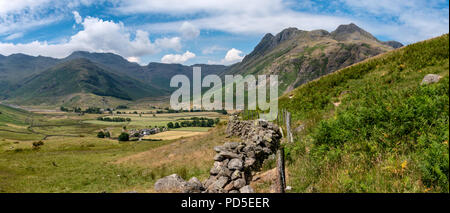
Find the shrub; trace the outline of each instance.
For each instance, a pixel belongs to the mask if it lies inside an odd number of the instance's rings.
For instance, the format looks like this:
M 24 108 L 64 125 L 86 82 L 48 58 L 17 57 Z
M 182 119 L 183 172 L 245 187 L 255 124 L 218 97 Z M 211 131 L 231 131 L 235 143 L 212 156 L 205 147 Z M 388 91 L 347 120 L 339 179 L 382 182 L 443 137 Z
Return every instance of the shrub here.
M 103 131 L 99 131 L 97 135 L 98 138 L 105 138 L 105 133 Z
M 34 142 L 32 143 L 33 147 L 33 149 L 38 149 L 45 144 L 44 143 L 43 141 L 37 141 L 39 142 Z
M 105 136 L 106 138 L 110 138 L 111 136 L 109 131 L 107 131 L 106 133 L 105 131 Z
M 124 132 L 120 134 L 118 138 L 119 141 L 129 141 L 129 134 L 125 132 Z

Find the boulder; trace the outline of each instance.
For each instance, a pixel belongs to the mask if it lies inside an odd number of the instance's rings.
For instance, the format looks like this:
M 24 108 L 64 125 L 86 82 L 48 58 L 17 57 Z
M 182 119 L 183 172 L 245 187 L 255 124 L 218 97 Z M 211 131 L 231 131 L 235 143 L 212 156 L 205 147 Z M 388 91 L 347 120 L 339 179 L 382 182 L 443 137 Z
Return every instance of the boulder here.
M 185 180 L 176 174 L 172 174 L 172 175 L 167 176 L 156 181 L 154 188 L 157 192 L 182 192 L 185 190 L 187 183 Z
M 218 188 L 222 188 L 228 183 L 229 179 L 228 177 L 222 176 L 218 178 L 218 179 L 215 183 L 215 187 Z
M 234 188 L 239 189 L 245 186 L 246 185 L 246 181 L 244 179 L 240 178 L 241 179 L 238 179 L 234 181 L 233 180 L 233 184 Z
M 241 188 L 240 188 L 239 192 L 240 190 L 240 193 L 254 193 L 254 191 L 251 186 L 247 185 L 245 186 Z
M 421 85 L 425 85 L 438 82 L 440 80 L 441 76 L 434 74 L 427 74 L 423 79 L 421 83 Z
M 242 160 L 235 158 L 231 160 L 230 161 L 228 164 L 228 168 L 234 170 L 241 170 L 243 168 L 243 164 Z

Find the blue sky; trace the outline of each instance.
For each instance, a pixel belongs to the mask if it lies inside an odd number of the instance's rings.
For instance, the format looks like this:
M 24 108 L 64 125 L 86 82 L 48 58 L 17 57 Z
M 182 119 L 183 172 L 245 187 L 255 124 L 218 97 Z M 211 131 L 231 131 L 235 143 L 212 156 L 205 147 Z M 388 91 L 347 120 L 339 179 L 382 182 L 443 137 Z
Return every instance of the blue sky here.
M 449 1 L 445 0 L 428 1 L 424 0 L 395 1 L 389 0 L 344 0 L 318 1 L 272 0 L 115 0 L 110 1 L 98 0 L 13 0 L 0 0 L 0 54 L 5 55 L 23 53 L 35 56 L 39 55 L 62 58 L 77 50 L 96 52 L 112 52 L 120 55 L 127 59 L 144 65 L 150 62 L 179 63 L 190 65 L 195 63 L 228 64 L 239 62 L 246 54 L 250 53 L 265 33 L 275 34 L 287 27 L 295 27 L 305 30 L 323 29 L 333 31 L 338 25 L 352 22 L 367 30 L 381 40 L 395 40 L 408 44 L 440 35 L 449 32 Z

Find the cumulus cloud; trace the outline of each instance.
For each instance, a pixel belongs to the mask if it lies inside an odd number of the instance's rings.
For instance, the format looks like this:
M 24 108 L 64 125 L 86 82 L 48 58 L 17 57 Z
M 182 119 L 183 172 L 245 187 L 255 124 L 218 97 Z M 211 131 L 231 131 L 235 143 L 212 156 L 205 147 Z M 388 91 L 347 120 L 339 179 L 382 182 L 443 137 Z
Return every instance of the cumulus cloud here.
M 82 18 L 78 12 L 76 11 L 71 12 L 73 13 L 74 17 L 76 23 L 78 24 L 82 23 Z
M 181 39 L 178 37 L 174 37 L 170 38 L 165 38 L 157 39 L 155 42 L 156 45 L 162 48 L 169 49 L 173 49 L 178 51 L 180 50 L 182 45 L 181 44 Z
M 185 53 L 181 55 L 179 54 L 172 54 L 164 55 L 161 60 L 162 63 L 178 63 L 180 64 L 185 62 L 189 60 L 190 59 L 195 58 L 196 55 L 193 53 L 189 51 L 186 51 Z
M 188 39 L 193 39 L 199 36 L 200 35 L 200 31 L 197 27 L 192 24 L 188 22 L 183 22 L 183 23 L 180 28 L 180 32 L 181 32 L 183 38 Z
M 244 59 L 243 52 L 237 49 L 233 48 L 229 50 L 228 50 L 224 58 L 219 61 L 220 62 L 214 61 L 208 61 L 208 64 L 219 64 L 228 65 L 236 63 L 242 61 L 243 57 Z
M 127 58 L 132 57 L 139 57 L 144 55 L 153 54 L 165 49 L 179 49 L 181 45 L 179 38 L 164 38 L 156 39 L 154 43 L 150 41 L 148 32 L 140 30 L 136 30 L 134 39 L 131 39 L 131 35 L 121 22 L 117 23 L 112 21 L 106 21 L 98 18 L 90 17 L 86 17 L 81 24 L 83 29 L 71 37 L 66 42 L 55 44 L 49 44 L 45 41 L 35 41 L 28 43 L 21 44 L 5 43 L 0 42 L 0 54 L 9 55 L 15 53 L 22 53 L 36 56 L 39 55 L 60 58 L 66 57 L 74 51 L 81 50 L 95 52 L 110 52 L 115 53 Z

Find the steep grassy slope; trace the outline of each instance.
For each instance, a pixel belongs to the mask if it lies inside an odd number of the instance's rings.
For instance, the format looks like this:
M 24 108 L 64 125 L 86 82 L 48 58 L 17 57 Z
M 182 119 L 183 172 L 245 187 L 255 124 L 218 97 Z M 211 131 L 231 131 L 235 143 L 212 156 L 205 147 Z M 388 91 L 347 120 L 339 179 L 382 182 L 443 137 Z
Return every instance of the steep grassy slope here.
M 34 100 L 37 98 L 44 101 L 46 99 L 56 97 L 63 97 L 78 93 L 94 94 L 98 96 L 108 96 L 126 100 L 134 100 L 145 97 L 160 96 L 168 95 L 167 91 L 156 89 L 150 85 L 147 85 L 141 82 L 128 77 L 119 75 L 106 71 L 87 59 L 75 59 L 56 66 L 39 74 L 27 78 L 21 83 L 11 88 L 7 94 L 23 101 Z
M 292 112 L 294 127 L 303 126 L 296 134 L 295 143 L 287 146 L 288 167 L 291 179 L 290 185 L 298 192 L 449 192 L 449 149 L 448 144 L 449 130 L 449 37 L 447 34 L 440 37 L 411 45 L 330 74 L 300 87 L 280 98 L 280 108 L 285 108 Z M 420 85 L 424 76 L 431 73 L 442 76 L 438 84 Z
M 275 74 L 279 75 L 280 94 L 293 89 L 305 83 L 324 75 L 335 71 L 381 53 L 394 49 L 389 43 L 379 41 L 374 36 L 353 24 L 339 26 L 335 31 L 330 33 L 324 30 L 305 31 L 294 28 L 290 28 L 286 29 L 274 36 L 271 34 L 267 34 L 249 55 L 246 56 L 241 63 L 233 65 L 227 73 L 236 74 Z M 397 42 L 392 42 L 394 47 L 402 45 Z

